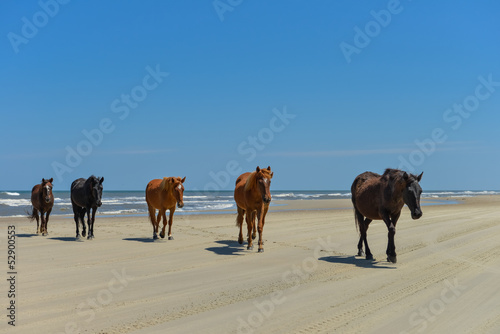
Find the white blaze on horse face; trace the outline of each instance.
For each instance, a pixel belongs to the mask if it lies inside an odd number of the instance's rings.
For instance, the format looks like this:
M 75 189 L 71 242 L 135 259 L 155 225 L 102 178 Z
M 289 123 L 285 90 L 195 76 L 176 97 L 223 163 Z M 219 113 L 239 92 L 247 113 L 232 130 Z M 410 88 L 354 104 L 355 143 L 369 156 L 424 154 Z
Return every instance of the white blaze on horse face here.
M 180 190 L 182 190 L 182 186 L 180 183 L 177 188 Z

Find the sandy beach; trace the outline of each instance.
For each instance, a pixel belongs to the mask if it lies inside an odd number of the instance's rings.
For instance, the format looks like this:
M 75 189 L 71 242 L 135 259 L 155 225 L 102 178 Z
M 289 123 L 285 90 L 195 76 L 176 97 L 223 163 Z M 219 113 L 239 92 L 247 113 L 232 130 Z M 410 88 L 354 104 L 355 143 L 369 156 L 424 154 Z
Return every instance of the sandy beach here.
M 319 200 L 280 202 L 269 211 L 264 230 L 265 252 L 260 254 L 237 243 L 236 213 L 215 215 L 206 214 L 174 216 L 173 240 L 152 241 L 152 227 L 146 216 L 128 217 L 98 217 L 94 226 L 95 240 L 74 242 L 75 228 L 72 217 L 50 217 L 48 237 L 36 236 L 36 224 L 24 218 L 0 218 L 0 249 L 4 260 L 2 284 L 2 332 L 34 333 L 439 333 L 498 333 L 500 329 L 500 237 L 499 211 L 500 195 L 453 199 L 459 204 L 423 205 L 423 218 L 413 221 L 406 206 L 397 225 L 396 244 L 398 264 L 386 262 L 387 229 L 382 221 L 373 221 L 368 232 L 368 242 L 376 260 L 372 262 L 356 256 L 358 236 L 355 226 L 350 200 Z M 7 225 L 16 227 L 16 327 L 8 326 Z

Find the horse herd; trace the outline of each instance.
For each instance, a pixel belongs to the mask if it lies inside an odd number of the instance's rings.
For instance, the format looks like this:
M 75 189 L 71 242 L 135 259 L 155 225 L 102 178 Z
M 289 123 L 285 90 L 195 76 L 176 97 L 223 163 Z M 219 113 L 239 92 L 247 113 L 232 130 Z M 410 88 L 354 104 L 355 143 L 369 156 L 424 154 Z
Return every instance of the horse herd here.
M 419 184 L 423 174 L 415 175 L 396 169 L 386 169 L 382 175 L 371 172 L 362 173 L 356 177 L 351 187 L 352 202 L 354 207 L 356 226 L 360 235 L 358 246 L 358 256 L 366 255 L 366 259 L 372 260 L 373 256 L 367 243 L 367 231 L 371 220 L 384 220 L 388 230 L 387 261 L 397 263 L 394 239 L 397 222 L 405 203 L 410 210 L 412 219 L 419 219 L 422 215 L 420 204 L 421 188 Z M 274 174 L 270 167 L 262 169 L 258 166 L 255 171 L 242 174 L 237 179 L 234 192 L 234 198 L 237 205 L 237 214 L 236 225 L 239 229 L 238 243 L 244 244 L 242 228 L 244 218 L 247 225 L 247 250 L 252 250 L 257 231 L 259 235 L 258 252 L 264 252 L 262 235 L 266 217 L 271 199 L 270 184 Z M 160 222 L 163 217 L 163 227 L 159 235 L 163 239 L 167 235 L 165 230 L 168 222 L 168 239 L 173 241 L 172 232 L 173 217 L 176 207 L 180 208 L 184 206 L 183 198 L 185 177 L 165 177 L 161 179 L 154 179 L 147 184 L 145 195 L 150 220 L 153 227 L 153 239 L 158 239 L 158 231 Z M 92 175 L 87 179 L 80 178 L 72 182 L 70 194 L 76 228 L 76 241 L 87 235 L 84 220 L 87 213 L 88 239 L 94 239 L 94 224 L 97 208 L 102 205 L 103 177 L 99 178 Z M 54 202 L 52 187 L 53 179 L 42 179 L 41 183 L 34 186 L 31 193 L 32 211 L 28 218 L 37 220 L 37 234 L 48 235 L 47 225 Z M 79 231 L 80 223 L 82 227 L 81 237 Z M 169 220 L 165 215 L 169 209 Z M 41 221 L 39 226 L 39 216 Z M 365 248 L 363 253 L 363 243 Z

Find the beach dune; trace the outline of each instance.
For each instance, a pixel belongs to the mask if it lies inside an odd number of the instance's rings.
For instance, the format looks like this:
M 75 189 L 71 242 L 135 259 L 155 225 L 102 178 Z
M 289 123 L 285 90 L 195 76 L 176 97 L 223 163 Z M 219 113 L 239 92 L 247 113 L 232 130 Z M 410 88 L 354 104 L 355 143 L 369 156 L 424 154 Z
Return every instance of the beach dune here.
M 0 218 L 0 247 L 3 257 L 7 259 L 7 227 L 16 226 L 16 331 L 20 333 L 332 333 L 421 333 L 498 333 L 500 329 L 500 228 L 498 211 L 500 196 L 480 196 L 458 200 L 459 204 L 423 206 L 423 218 L 413 222 L 406 206 L 398 223 L 396 237 L 397 265 L 386 262 L 387 230 L 382 221 L 373 221 L 368 236 L 375 262 L 356 257 L 358 236 L 350 200 L 298 201 L 283 203 L 289 205 L 271 207 L 264 232 L 266 252 L 262 254 L 246 250 L 246 244 L 239 245 L 237 241 L 236 214 L 208 215 L 178 215 L 175 220 L 175 240 L 151 240 L 151 225 L 146 216 L 97 218 L 95 224 L 95 240 L 74 242 L 74 223 L 71 217 L 51 217 L 48 237 L 36 236 L 34 224 L 23 218 Z M 7 323 L 7 295 L 2 293 L 4 315 L 0 330 L 6 332 L 13 329 Z M 2 291 L 8 291 L 7 281 L 2 279 Z

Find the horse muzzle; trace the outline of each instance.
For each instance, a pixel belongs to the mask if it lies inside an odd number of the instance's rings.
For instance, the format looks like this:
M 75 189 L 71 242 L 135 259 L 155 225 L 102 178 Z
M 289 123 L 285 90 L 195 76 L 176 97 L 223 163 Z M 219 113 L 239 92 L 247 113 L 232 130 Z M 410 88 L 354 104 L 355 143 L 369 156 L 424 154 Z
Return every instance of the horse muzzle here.
M 263 198 L 263 202 L 267 204 L 269 204 L 271 201 L 271 197 L 264 196 Z
M 183 208 L 184 206 L 184 204 L 179 202 L 178 204 L 177 202 L 177 207 L 179 208 Z
M 52 202 L 51 201 L 51 199 L 52 198 L 49 197 L 45 198 L 45 202 L 48 203 Z
M 97 204 L 97 207 L 101 207 L 102 206 L 102 202 L 100 201 L 99 201 L 95 204 Z
M 414 212 L 411 213 L 412 219 L 416 220 L 422 217 L 423 214 L 421 210 L 419 209 L 415 209 Z

